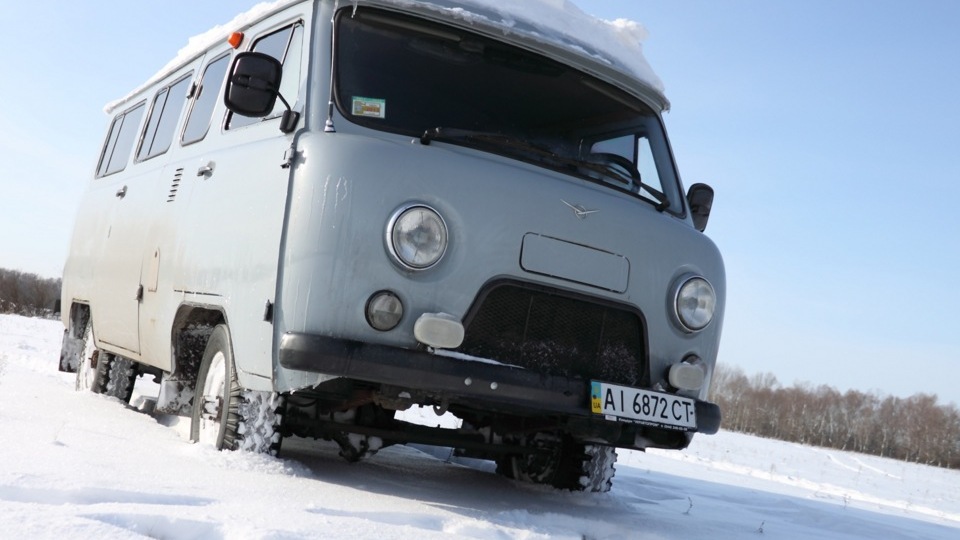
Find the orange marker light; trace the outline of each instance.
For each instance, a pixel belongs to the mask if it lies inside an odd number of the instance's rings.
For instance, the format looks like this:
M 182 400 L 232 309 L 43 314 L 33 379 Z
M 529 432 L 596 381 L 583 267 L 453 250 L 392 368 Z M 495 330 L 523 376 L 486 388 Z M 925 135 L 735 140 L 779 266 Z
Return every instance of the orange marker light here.
M 245 35 L 241 32 L 233 32 L 229 37 L 227 41 L 231 46 L 235 49 L 239 47 Z

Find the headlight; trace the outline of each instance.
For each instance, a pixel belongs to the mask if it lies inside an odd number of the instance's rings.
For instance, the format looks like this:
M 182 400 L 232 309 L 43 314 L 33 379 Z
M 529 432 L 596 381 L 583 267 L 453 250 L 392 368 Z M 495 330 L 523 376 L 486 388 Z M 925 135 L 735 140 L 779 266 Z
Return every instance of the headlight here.
M 704 278 L 696 276 L 687 276 L 681 279 L 676 290 L 674 306 L 676 318 L 682 329 L 688 332 L 695 332 L 703 329 L 711 322 L 716 306 L 716 295 L 711 285 Z
M 438 263 L 445 253 L 448 242 L 447 228 L 441 216 L 432 208 L 422 205 L 416 205 L 403 208 L 390 220 L 387 231 L 387 242 L 390 253 L 402 267 L 412 270 L 421 270 L 426 269 Z

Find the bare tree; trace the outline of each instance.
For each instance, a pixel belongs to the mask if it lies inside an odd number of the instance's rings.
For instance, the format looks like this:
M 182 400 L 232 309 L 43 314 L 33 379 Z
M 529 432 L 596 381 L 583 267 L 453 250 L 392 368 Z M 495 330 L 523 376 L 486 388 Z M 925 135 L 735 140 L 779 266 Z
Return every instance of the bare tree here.
M 842 394 L 832 387 L 824 385 L 815 388 L 802 384 L 786 388 L 781 386 L 774 375 L 767 373 L 748 376 L 739 368 L 720 365 L 715 369 L 710 395 L 723 411 L 725 429 L 796 442 L 878 455 L 944 467 L 960 468 L 960 414 L 955 406 L 939 406 L 936 395 L 918 394 L 906 399 L 851 390 Z
M 14 270 L 0 269 L 0 313 L 12 313 L 27 316 L 49 316 L 53 314 L 55 302 L 60 297 L 61 279 L 42 278 L 34 274 Z

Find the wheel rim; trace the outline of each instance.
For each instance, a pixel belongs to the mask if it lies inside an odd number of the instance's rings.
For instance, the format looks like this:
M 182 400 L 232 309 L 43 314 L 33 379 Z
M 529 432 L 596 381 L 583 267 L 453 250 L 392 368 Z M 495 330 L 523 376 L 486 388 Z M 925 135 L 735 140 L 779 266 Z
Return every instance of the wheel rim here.
M 77 377 L 76 390 L 84 391 L 88 391 L 92 389 L 96 379 L 97 366 L 100 352 L 95 346 L 92 329 L 92 325 L 88 322 L 84 335 L 84 347 L 77 370 Z
M 201 396 L 201 406 L 198 439 L 200 443 L 217 447 L 219 446 L 222 423 L 222 412 L 224 404 L 226 373 L 225 355 L 221 352 L 217 352 L 211 360 L 210 366 L 203 384 L 203 390 Z
M 537 448 L 537 452 L 519 456 L 513 459 L 513 471 L 514 477 L 520 480 L 536 483 L 549 483 L 550 479 L 555 476 L 557 467 L 560 460 L 560 442 L 555 437 L 542 433 L 535 433 L 522 441 L 523 446 Z

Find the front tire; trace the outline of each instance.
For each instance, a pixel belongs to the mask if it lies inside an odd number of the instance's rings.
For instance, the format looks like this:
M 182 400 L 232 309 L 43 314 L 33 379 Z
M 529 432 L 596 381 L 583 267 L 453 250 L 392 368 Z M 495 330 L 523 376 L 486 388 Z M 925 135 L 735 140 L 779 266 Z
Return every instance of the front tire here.
M 584 443 L 566 435 L 558 435 L 543 433 L 538 433 L 524 437 L 516 442 L 532 449 L 530 453 L 522 455 L 506 455 L 497 460 L 497 473 L 508 478 L 530 483 L 550 485 L 559 489 L 588 492 L 608 492 L 611 488 L 615 470 L 614 464 L 617 458 L 615 448 L 611 447 Z
M 214 447 L 218 450 L 239 450 L 276 455 L 280 448 L 281 438 L 280 429 L 284 401 L 276 392 L 262 392 L 243 389 L 238 382 L 229 333 L 227 325 L 218 325 L 210 335 L 200 365 L 192 410 L 191 439 L 195 442 Z

